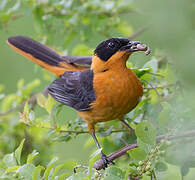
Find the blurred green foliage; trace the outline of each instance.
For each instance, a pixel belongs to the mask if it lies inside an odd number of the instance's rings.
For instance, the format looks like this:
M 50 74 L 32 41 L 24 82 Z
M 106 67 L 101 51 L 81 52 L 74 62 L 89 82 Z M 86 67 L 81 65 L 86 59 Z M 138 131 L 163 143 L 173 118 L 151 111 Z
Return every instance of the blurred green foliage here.
M 11 83 L 11 78 L 5 76 L 12 75 L 12 71 L 8 72 L 10 68 L 17 69 L 14 73 L 23 73 L 21 71 L 33 71 L 31 67 L 27 70 L 24 66 L 12 60 L 12 68 L 10 64 L 8 69 L 2 70 L 0 90 L 0 136 L 1 140 L 0 147 L 0 178 L 5 179 L 70 179 L 112 179 L 120 180 L 138 176 L 146 180 L 151 178 L 165 180 L 178 179 L 193 180 L 195 176 L 194 171 L 195 164 L 194 137 L 182 137 L 169 141 L 165 140 L 170 136 L 178 136 L 185 132 L 192 132 L 195 128 L 194 117 L 195 111 L 194 92 L 195 22 L 195 4 L 194 0 L 152 1 L 102 0 L 80 0 L 76 1 L 70 0 L 0 0 L 0 34 L 17 35 L 12 24 L 17 24 L 21 21 L 27 21 L 21 29 L 34 31 L 26 34 L 58 51 L 62 54 L 77 55 L 92 55 L 94 49 L 98 43 L 110 37 L 130 37 L 136 30 L 148 26 L 147 31 L 135 38 L 148 44 L 152 50 L 152 56 L 146 57 L 142 54 L 136 54 L 131 57 L 127 65 L 133 69 L 145 87 L 143 99 L 136 108 L 127 115 L 126 119 L 131 126 L 135 128 L 136 135 L 132 137 L 118 121 L 98 124 L 96 127 L 104 152 L 108 154 L 113 152 L 129 143 L 134 143 L 137 139 L 138 148 L 132 149 L 124 156 L 115 160 L 116 164 L 103 171 L 95 171 L 92 166 L 99 156 L 99 150 L 94 153 L 95 145 L 89 134 L 75 149 L 81 149 L 84 145 L 87 155 L 92 154 L 85 162 L 80 162 L 80 156 L 77 161 L 65 159 L 58 159 L 53 152 L 56 146 L 60 149 L 63 142 L 71 145 L 75 138 L 87 133 L 87 126 L 80 118 L 75 115 L 71 109 L 63 106 L 56 102 L 49 96 L 45 97 L 41 93 L 46 85 L 53 81 L 55 77 L 44 70 L 36 69 L 34 75 L 35 79 L 29 77 L 12 82 L 17 89 L 8 94 L 4 84 Z M 165 139 L 157 143 L 155 138 L 160 135 L 165 135 Z M 6 58 L 15 58 L 15 54 L 9 54 Z M 71 173 L 76 165 L 78 173 Z M 112 132 L 117 129 L 121 132 Z M 68 153 L 65 149 L 63 153 Z

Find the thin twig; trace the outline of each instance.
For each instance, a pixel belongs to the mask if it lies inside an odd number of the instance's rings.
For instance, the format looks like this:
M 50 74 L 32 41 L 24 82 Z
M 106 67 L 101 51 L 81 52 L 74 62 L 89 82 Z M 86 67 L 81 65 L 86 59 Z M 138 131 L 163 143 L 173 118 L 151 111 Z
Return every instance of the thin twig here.
M 139 29 L 131 35 L 128 39 L 131 41 L 139 35 L 146 31 L 148 28 L 148 26 L 145 26 Z
M 158 65 L 159 64 L 167 58 L 166 54 L 165 56 L 161 57 L 158 61 Z
M 24 107 L 25 103 L 28 102 L 32 104 L 33 107 L 36 103 L 37 94 L 32 95 L 29 99 L 28 99 L 17 106 L 13 108 L 12 108 L 5 112 L 1 112 L 0 115 L 1 116 L 5 116 L 20 109 Z
M 80 130 L 82 131 L 70 130 L 61 130 L 57 132 L 62 133 L 73 133 L 77 135 L 82 134 L 88 134 L 89 132 L 90 131 L 86 131 Z M 129 130 L 123 129 L 116 129 L 118 130 L 113 130 L 110 132 L 111 134 L 114 133 L 122 132 L 126 132 Z M 46 129 L 52 130 L 56 130 L 56 128 L 43 126 L 34 126 L 33 124 L 34 127 Z M 96 131 L 96 133 L 100 133 L 103 131 Z M 28 123 L 27 125 L 29 125 Z
M 78 173 L 75 171 L 79 168 L 88 169 L 88 166 L 78 165 L 74 167 L 73 170 L 74 173 Z
M 156 89 L 162 89 L 167 88 L 172 86 L 176 86 L 176 83 L 169 83 L 171 84 L 161 85 L 163 86 L 159 86 L 153 87 Z M 151 87 L 144 87 L 144 89 L 149 89 L 147 90 L 152 89 L 154 88 Z
M 157 177 L 155 171 L 153 169 L 152 173 L 154 178 L 154 180 L 157 180 Z M 152 176 L 151 175 L 151 177 L 152 177 Z
M 1 112 L 0 115 L 1 116 L 5 116 L 12 113 L 13 112 L 17 111 L 18 110 L 23 107 L 24 107 L 24 103 L 25 105 L 24 101 L 23 103 L 13 108 L 12 108 L 5 112 Z
M 158 97 L 158 104 L 160 110 L 161 108 L 160 99 L 160 95 L 156 88 L 154 87 L 153 86 L 153 85 L 145 80 L 145 82 L 149 84 L 151 88 L 155 91 Z
M 149 72 L 145 72 L 152 75 L 157 76 L 164 78 L 164 76 L 160 74 Z
M 195 130 L 190 130 L 192 131 L 187 131 L 178 135 L 174 136 L 175 135 L 165 135 L 157 136 L 156 140 L 158 144 L 160 141 L 160 140 L 164 139 L 168 140 L 172 140 L 175 139 L 175 140 L 188 137 L 192 137 L 195 136 Z M 124 155 L 128 151 L 137 147 L 138 147 L 138 144 L 136 143 L 132 144 L 130 144 L 118 150 L 107 156 L 109 161 L 113 161 L 118 158 Z M 93 169 L 94 167 L 97 170 L 101 170 L 103 167 L 103 163 L 102 159 L 99 160 L 94 163 Z

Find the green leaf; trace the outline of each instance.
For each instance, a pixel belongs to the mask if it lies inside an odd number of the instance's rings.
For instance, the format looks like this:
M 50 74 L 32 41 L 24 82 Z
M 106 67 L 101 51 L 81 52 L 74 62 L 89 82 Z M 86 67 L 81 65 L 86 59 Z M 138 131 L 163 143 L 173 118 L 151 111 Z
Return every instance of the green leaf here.
M 166 164 L 162 162 L 157 162 L 155 165 L 155 169 L 160 172 L 166 171 L 168 168 Z
M 133 66 L 131 62 L 127 61 L 126 63 L 126 67 L 129 68 L 131 68 L 133 70 L 135 70 L 131 67 L 133 67 Z
M 34 149 L 32 153 L 28 155 L 27 159 L 27 163 L 32 163 L 34 158 L 40 153 L 35 150 Z
M 61 135 L 60 135 L 52 139 L 55 141 L 60 142 L 66 141 L 67 143 L 70 139 L 71 141 L 71 135 L 66 133 Z
M 93 166 L 95 162 L 98 158 L 100 153 L 101 153 L 102 149 L 100 149 L 96 150 L 91 156 L 90 154 L 89 165 L 89 169 L 88 178 L 91 178 L 92 170 Z
M 0 135 L 2 135 L 4 133 L 5 129 L 3 125 L 0 125 Z
M 101 153 L 102 149 L 100 149 L 96 150 L 92 155 L 91 154 L 89 158 L 91 159 L 95 157 Z
M 131 149 L 129 152 L 130 156 L 135 160 L 144 160 L 146 158 L 147 154 L 146 153 L 142 148 L 138 147 L 138 148 Z
M 166 102 L 162 102 L 161 104 L 163 108 L 159 115 L 158 120 L 158 124 L 159 122 L 160 127 L 164 127 L 168 125 L 171 119 L 171 114 L 172 108 L 170 104 Z
M 0 5 L 0 10 L 3 10 L 8 2 L 8 0 L 1 0 Z
M 7 174 L 8 173 L 11 172 L 15 172 L 21 167 L 19 166 L 13 166 L 11 167 L 6 169 Z
M 142 139 L 137 138 L 137 141 L 138 147 L 142 148 L 146 153 L 149 153 L 151 151 L 152 147 L 152 146 L 148 144 L 143 142 L 143 141 L 140 140 Z
M 144 143 L 148 144 L 155 145 L 156 141 L 156 132 L 157 134 L 156 130 L 153 125 L 149 122 L 143 122 L 139 123 L 136 127 L 135 132 L 136 132 L 136 136 L 141 139 Z
M 34 121 L 35 119 L 35 115 L 34 111 L 30 111 L 28 118 L 30 121 Z
M 25 89 L 22 90 L 22 92 L 25 96 L 29 96 L 33 89 L 34 89 L 40 85 L 41 83 L 39 79 L 36 79 L 34 80 L 28 84 L 26 85 Z
M 68 177 L 68 178 L 65 179 L 67 180 L 85 180 L 83 179 L 87 177 L 87 174 L 81 172 L 77 172 L 79 173 L 73 174 L 73 175 Z M 62 180 L 64 180 L 64 176 L 63 178 L 60 177 L 59 179 Z M 60 179 L 60 178 L 61 178 L 61 179 Z
M 68 168 L 72 169 L 77 165 L 79 164 L 74 160 L 67 160 L 66 162 L 58 166 L 64 165 L 62 166 L 66 169 L 68 169 Z M 54 172 L 57 171 L 59 171 L 56 169 L 61 168 L 57 166 Z
M 125 174 L 121 169 L 113 166 L 108 168 L 105 170 L 104 176 L 104 180 L 124 180 Z
M 155 90 L 153 89 L 149 91 L 149 96 L 151 100 L 151 102 L 153 105 L 157 105 L 155 104 L 159 103 L 159 97 Z
M 24 165 L 18 169 L 18 173 L 19 179 L 26 180 L 32 180 L 32 175 L 33 175 L 35 170 L 35 166 L 32 164 L 26 164 Z
M 49 95 L 47 100 L 45 104 L 45 108 L 49 114 L 51 114 L 53 106 L 56 104 L 56 101 Z
M 143 68 L 145 69 L 141 68 L 143 69 L 133 68 L 132 69 L 136 75 L 137 76 L 140 78 L 145 74 L 146 74 L 146 73 L 151 71 L 151 68 Z
M 8 110 L 13 107 L 14 102 L 16 101 L 17 97 L 15 94 L 11 94 L 6 96 L 5 96 L 2 102 L 2 112 L 4 112 Z
M 180 142 L 176 144 L 174 144 L 167 148 L 165 156 L 165 161 L 169 163 L 170 164 L 176 165 L 181 167 L 185 165 L 185 166 L 194 167 L 195 167 L 195 152 L 193 151 L 194 145 L 191 140 L 190 142 L 189 140 L 187 144 L 185 141 Z
M 20 0 L 18 0 L 14 5 L 13 7 L 8 10 L 8 14 L 9 14 L 19 9 L 20 5 Z
M 65 179 L 67 180 L 66 177 L 68 177 L 70 173 L 66 172 L 61 174 L 61 175 L 57 176 L 58 179 L 57 180 L 65 180 Z M 84 178 L 82 178 L 82 180 L 85 180 L 85 179 L 84 179 L 86 177 L 86 174 Z M 74 180 L 76 179 L 74 178 Z M 55 178 L 56 179 L 56 178 Z M 86 180 L 87 180 L 87 179 Z
M 183 166 L 182 166 L 180 170 L 182 176 L 186 176 L 189 172 L 189 166 L 187 165 Z
M 18 90 L 22 91 L 24 87 L 24 79 L 20 79 L 17 83 L 17 86 Z
M 45 169 L 43 166 L 38 165 L 35 169 L 33 175 L 32 176 L 32 180 L 41 180 L 41 171 Z
M 0 91 L 1 93 L 4 89 L 4 85 L 0 84 Z
M 113 127 L 114 126 L 110 126 L 110 128 L 103 132 L 100 132 L 100 137 L 105 136 L 103 137 L 108 136 L 111 134 Z
M 146 68 L 152 68 L 153 73 L 156 73 L 158 69 L 158 61 L 155 59 L 153 59 L 149 61 L 145 64 L 144 63 L 143 69 Z
M 45 108 L 45 106 L 47 99 L 44 95 L 40 93 L 40 94 L 37 95 L 37 101 L 38 105 L 44 108 Z
M 15 151 L 15 157 L 17 161 L 18 165 L 21 165 L 20 158 L 21 160 L 21 155 L 24 143 L 25 139 L 23 139 L 18 147 Z
M 28 101 L 26 101 L 26 104 L 25 102 L 23 113 L 25 117 L 28 117 L 29 115 L 30 110 L 29 107 Z
M 153 75 L 152 74 L 144 73 L 145 74 L 141 75 L 140 80 L 143 80 L 145 84 L 145 80 L 146 82 L 150 82 L 150 80 L 151 80 Z
M 17 162 L 15 158 L 14 153 L 10 153 L 12 154 L 7 154 L 3 157 L 3 161 L 7 167 L 10 167 L 17 166 Z
M 56 157 L 52 159 L 48 165 L 44 173 L 43 178 L 46 180 L 48 180 L 49 177 L 52 169 L 55 164 L 58 160 L 58 158 Z
M 0 100 L 4 98 L 5 96 L 5 94 L 0 94 Z
M 62 168 L 66 169 L 65 166 L 65 164 L 61 164 L 57 166 L 54 171 L 52 175 L 52 179 L 56 178 L 54 177 L 57 176 L 59 172 Z

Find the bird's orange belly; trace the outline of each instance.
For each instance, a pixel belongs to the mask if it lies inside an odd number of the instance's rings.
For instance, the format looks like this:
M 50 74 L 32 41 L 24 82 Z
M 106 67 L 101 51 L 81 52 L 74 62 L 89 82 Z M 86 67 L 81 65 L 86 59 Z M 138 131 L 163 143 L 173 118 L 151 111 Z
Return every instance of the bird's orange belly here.
M 113 74 L 105 79 L 104 80 L 100 77 L 96 79 L 95 88 L 97 96 L 96 95 L 96 100 L 93 104 L 92 102 L 91 110 L 86 112 L 79 112 L 80 115 L 83 119 L 92 124 L 97 124 L 95 123 L 100 122 L 109 121 L 115 119 L 120 118 L 124 115 L 132 110 L 137 105 L 141 98 L 143 91 L 143 90 L 142 86 L 140 82 L 133 72 L 129 73 L 129 70 L 127 74 L 123 74 L 123 76 L 121 79 L 120 75 L 115 75 L 113 78 Z

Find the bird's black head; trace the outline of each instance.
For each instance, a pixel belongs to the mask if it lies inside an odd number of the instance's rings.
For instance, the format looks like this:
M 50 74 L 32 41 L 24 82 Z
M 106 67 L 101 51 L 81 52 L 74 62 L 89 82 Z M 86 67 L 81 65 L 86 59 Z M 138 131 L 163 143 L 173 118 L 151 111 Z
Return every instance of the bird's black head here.
M 106 61 L 113 55 L 118 51 L 134 52 L 134 50 L 130 48 L 134 45 L 141 43 L 140 42 L 130 41 L 128 39 L 122 38 L 112 38 L 107 40 L 106 40 L 100 43 L 96 48 L 94 52 L 101 60 Z

